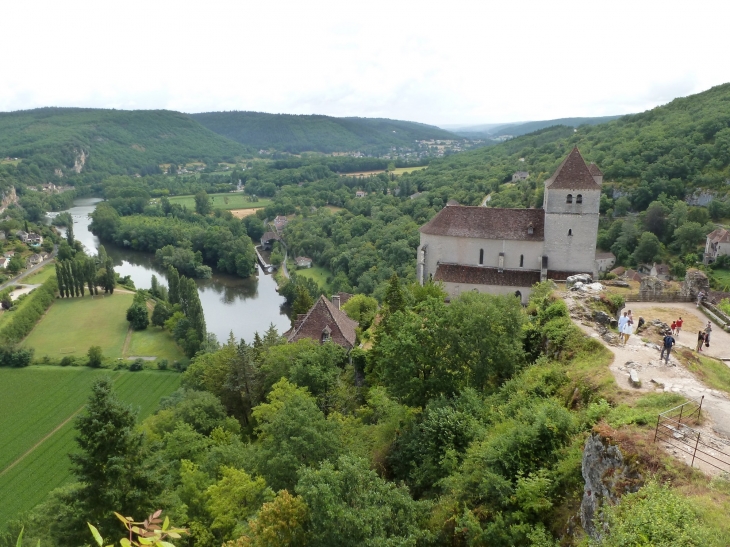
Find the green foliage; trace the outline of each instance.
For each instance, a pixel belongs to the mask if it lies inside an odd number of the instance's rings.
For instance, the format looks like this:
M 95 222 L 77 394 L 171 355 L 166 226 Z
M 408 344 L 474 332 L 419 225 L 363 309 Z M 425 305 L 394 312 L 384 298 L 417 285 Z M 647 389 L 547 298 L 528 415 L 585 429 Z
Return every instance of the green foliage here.
M 212 276 L 212 270 L 209 266 L 203 265 L 203 257 L 200 251 L 194 252 L 190 249 L 176 247 L 168 245 L 155 251 L 155 257 L 159 261 L 166 267 L 173 267 L 184 275 L 196 278 L 207 279 Z
M 246 523 L 249 518 L 253 517 L 262 504 L 273 500 L 274 492 L 266 486 L 266 482 L 260 477 L 254 479 L 244 471 L 226 466 L 221 466 L 220 471 L 221 478 L 207 489 L 207 508 L 213 520 L 211 530 L 218 535 L 224 537 L 235 537 L 234 530 Z
M 378 304 L 376 299 L 365 295 L 355 295 L 342 305 L 341 308 L 350 318 L 358 322 L 361 329 L 366 330 L 369 328 L 373 321 L 377 312 Z
M 703 522 L 700 515 L 690 501 L 680 496 L 665 485 L 661 485 L 655 481 L 651 481 L 637 492 L 624 495 L 620 504 L 606 507 L 609 526 L 609 531 L 605 538 L 593 544 L 603 547 L 614 547 L 630 545 L 650 545 L 658 547 L 697 547 L 710 545 L 712 541 L 709 529 Z
M 146 305 L 146 302 L 139 302 L 135 301 L 128 309 L 126 313 L 126 319 L 130 322 L 130 326 L 135 330 L 145 330 L 149 324 L 149 312 Z
M 55 300 L 55 293 L 57 289 L 57 282 L 55 278 L 48 278 L 41 286 L 37 288 L 28 295 L 21 309 L 14 311 L 11 319 L 5 322 L 0 330 L 0 345 L 8 347 L 18 342 L 28 335 L 41 317 Z
M 88 366 L 95 368 L 97 368 L 101 366 L 103 360 L 103 356 L 101 347 L 97 346 L 91 346 L 87 352 L 88 360 Z
M 296 287 L 296 295 L 292 307 L 292 317 L 295 318 L 300 314 L 306 314 L 313 305 L 314 302 L 308 290 L 302 285 L 298 284 Z

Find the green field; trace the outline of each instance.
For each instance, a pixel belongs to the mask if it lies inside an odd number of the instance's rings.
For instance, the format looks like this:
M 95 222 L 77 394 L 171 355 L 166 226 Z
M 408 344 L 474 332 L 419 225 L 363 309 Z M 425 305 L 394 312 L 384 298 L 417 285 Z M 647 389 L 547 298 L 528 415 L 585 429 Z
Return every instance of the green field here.
M 128 372 L 116 372 L 76 367 L 61 368 L 32 366 L 24 369 L 0 369 L 0 507 L 0 528 L 13 516 L 40 503 L 50 491 L 66 483 L 70 479 L 68 453 L 75 449 L 73 419 L 82 409 L 90 394 L 90 386 L 95 379 L 105 376 L 113 378 L 115 391 L 122 400 L 138 408 L 140 420 L 149 415 L 156 409 L 161 397 L 168 395 L 179 387 L 180 377 L 177 373 L 152 371 Z
M 269 206 L 272 202 L 268 199 L 262 198 L 256 202 L 248 201 L 249 197 L 241 192 L 233 193 L 209 194 L 213 208 L 229 210 L 234 209 L 243 209 L 265 207 Z M 173 196 L 169 197 L 169 202 L 179 204 L 184 206 L 191 210 L 195 209 L 194 195 L 185 195 L 183 196 Z M 228 203 L 224 202 L 227 197 Z
M 35 359 L 46 355 L 52 358 L 59 358 L 67 355 L 79 357 L 86 354 L 90 346 L 100 346 L 106 357 L 121 357 L 123 348 L 129 325 L 126 319 L 126 310 L 132 304 L 133 294 L 116 292 L 112 295 L 105 296 L 101 295 L 59 299 L 51 306 L 46 314 L 21 345 L 35 348 Z
M 329 285 L 327 281 L 327 278 L 332 276 L 331 272 L 325 268 L 320 266 L 312 266 L 311 268 L 297 269 L 295 266 L 290 268 L 291 271 L 295 271 L 297 276 L 306 277 L 314 280 L 323 290 L 329 290 Z
M 730 270 L 720 269 L 715 269 L 717 270 L 712 270 L 711 275 L 716 279 L 720 286 L 720 291 L 727 291 L 728 288 L 730 288 Z
M 132 356 L 154 356 L 160 359 L 167 359 L 171 366 L 173 361 L 180 361 L 186 357 L 180 348 L 173 339 L 171 334 L 160 327 L 149 326 L 147 329 L 140 331 L 134 331 L 132 335 L 131 342 L 127 350 L 125 357 Z
M 418 166 L 416 167 L 412 167 L 396 168 L 391 172 L 396 175 L 400 175 L 405 173 L 409 173 L 427 168 L 427 166 Z
M 32 274 L 21 279 L 19 283 L 26 284 L 41 284 L 51 277 L 55 275 L 55 265 L 50 264 L 37 271 Z

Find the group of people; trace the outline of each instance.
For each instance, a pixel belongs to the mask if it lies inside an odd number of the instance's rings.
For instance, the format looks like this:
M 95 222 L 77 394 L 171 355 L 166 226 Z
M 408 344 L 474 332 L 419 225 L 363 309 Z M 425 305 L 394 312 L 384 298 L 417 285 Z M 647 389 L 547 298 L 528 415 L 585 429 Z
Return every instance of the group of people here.
M 706 348 L 710 346 L 710 335 L 712 331 L 711 321 L 708 321 L 704 331 L 699 331 L 698 334 L 697 344 L 696 351 L 698 352 L 702 352 L 703 344 Z
M 618 320 L 618 329 L 621 342 L 625 345 L 634 331 L 634 323 L 633 316 L 631 310 L 626 310 Z

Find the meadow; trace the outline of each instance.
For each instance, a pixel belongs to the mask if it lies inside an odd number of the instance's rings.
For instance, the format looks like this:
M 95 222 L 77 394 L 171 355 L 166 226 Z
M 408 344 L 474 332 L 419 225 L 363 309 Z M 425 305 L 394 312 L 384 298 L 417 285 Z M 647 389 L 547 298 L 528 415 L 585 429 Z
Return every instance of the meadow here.
M 117 291 L 112 295 L 101 295 L 56 300 L 38 324 L 22 343 L 23 347 L 31 347 L 35 349 L 35 359 L 41 359 L 46 356 L 53 359 L 59 359 L 65 356 L 84 357 L 91 346 L 100 346 L 104 355 L 110 359 L 146 356 L 153 356 L 159 359 L 167 359 L 170 363 L 184 359 L 184 354 L 168 332 L 158 327 L 149 327 L 145 330 L 132 332 L 127 344 L 129 332 L 129 324 L 126 320 L 126 311 L 133 301 L 133 295 Z
M 26 284 L 41 284 L 54 275 L 55 275 L 55 264 L 50 264 L 46 266 L 28 276 L 24 277 L 19 283 Z
M 325 291 L 329 291 L 329 287 L 328 278 L 332 276 L 331 272 L 325 268 L 320 266 L 312 266 L 311 268 L 297 269 L 293 262 L 289 262 L 288 266 L 290 270 L 296 272 L 296 275 L 312 279 Z
M 161 397 L 169 395 L 179 387 L 180 375 L 174 372 L 146 371 L 134 372 L 122 371 L 116 372 L 78 367 L 33 366 L 22 369 L 0 369 L 0 491 L 2 495 L 0 506 L 0 528 L 16 514 L 30 509 L 42 501 L 49 492 L 70 481 L 68 454 L 75 449 L 73 418 L 81 412 L 89 396 L 91 383 L 98 378 L 107 376 L 112 378 L 115 391 L 121 400 L 139 409 L 139 419 L 146 417 L 156 409 Z
M 232 193 L 210 194 L 209 195 L 213 209 L 222 209 L 226 210 L 235 209 L 263 208 L 268 206 L 273 202 L 269 199 L 261 198 L 257 202 L 250 201 L 250 197 L 242 192 Z M 183 195 L 181 196 L 172 196 L 168 198 L 171 203 L 176 203 L 184 206 L 191 210 L 195 209 L 194 195 Z

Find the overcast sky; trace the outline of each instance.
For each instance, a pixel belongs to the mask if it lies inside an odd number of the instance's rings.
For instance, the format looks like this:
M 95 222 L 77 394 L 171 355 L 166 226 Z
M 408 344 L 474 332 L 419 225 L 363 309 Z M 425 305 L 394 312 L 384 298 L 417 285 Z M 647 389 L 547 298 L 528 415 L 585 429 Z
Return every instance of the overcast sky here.
M 3 3 L 0 39 L 0 112 L 48 106 L 78 106 L 129 109 L 169 109 L 187 112 L 238 110 L 343 116 L 387 117 L 436 124 L 470 124 L 633 113 L 730 81 L 730 44 L 726 27 L 730 10 L 728 2 L 616 1 L 461 1 L 457 0 L 389 2 L 239 0 L 173 1 L 25 0 Z

